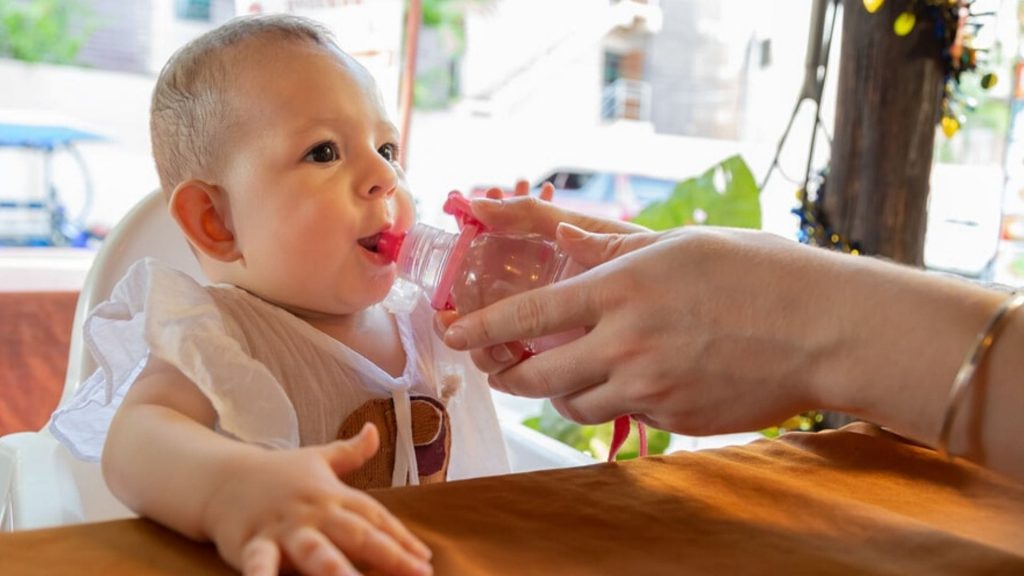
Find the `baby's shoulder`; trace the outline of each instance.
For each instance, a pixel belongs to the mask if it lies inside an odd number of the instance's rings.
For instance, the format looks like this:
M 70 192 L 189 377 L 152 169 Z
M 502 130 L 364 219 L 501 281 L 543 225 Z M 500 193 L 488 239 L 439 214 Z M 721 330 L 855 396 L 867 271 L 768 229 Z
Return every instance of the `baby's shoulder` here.
M 213 328 L 220 330 L 225 322 L 229 324 L 239 324 L 238 316 L 254 318 L 252 310 L 258 307 L 246 302 L 254 298 L 243 290 L 229 284 L 211 284 L 202 279 L 198 279 L 159 260 L 152 258 L 144 258 L 133 264 L 113 289 L 108 301 L 94 311 L 93 315 L 108 315 L 112 313 L 145 319 L 146 326 L 155 327 L 174 327 L 192 332 Z

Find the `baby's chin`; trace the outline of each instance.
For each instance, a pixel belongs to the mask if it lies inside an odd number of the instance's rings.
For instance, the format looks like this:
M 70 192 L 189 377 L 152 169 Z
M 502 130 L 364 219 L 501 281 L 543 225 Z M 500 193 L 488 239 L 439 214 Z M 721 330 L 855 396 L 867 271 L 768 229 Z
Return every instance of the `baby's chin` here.
M 309 320 L 321 320 L 334 319 L 340 321 L 347 317 L 355 316 L 377 306 L 387 298 L 397 278 L 397 271 L 391 266 L 379 275 L 364 280 L 360 285 L 346 291 L 343 286 L 336 286 L 333 291 L 328 288 L 310 291 L 294 290 L 282 290 L 280 286 L 275 290 L 265 291 L 256 286 L 243 286 L 235 284 L 249 293 L 302 319 Z
M 371 303 L 365 306 L 337 305 L 330 306 L 324 305 L 309 305 L 285 304 L 273 302 L 273 304 L 299 318 L 314 325 L 327 324 L 341 324 L 353 321 L 368 310 L 375 307 L 377 303 Z
M 365 293 L 357 295 L 326 295 L 322 297 L 304 298 L 275 298 L 251 289 L 246 289 L 249 293 L 302 319 L 310 320 L 335 318 L 340 319 L 357 315 L 377 305 L 387 297 L 388 291 Z

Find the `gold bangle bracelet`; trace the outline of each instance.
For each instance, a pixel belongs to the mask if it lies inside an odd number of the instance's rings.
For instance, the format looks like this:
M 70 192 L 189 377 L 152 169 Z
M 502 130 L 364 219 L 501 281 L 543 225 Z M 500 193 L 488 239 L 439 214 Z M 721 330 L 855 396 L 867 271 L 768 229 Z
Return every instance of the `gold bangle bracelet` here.
M 978 334 L 959 369 L 952 386 L 945 412 L 938 440 L 937 449 L 940 455 L 950 460 L 949 445 L 950 433 L 959 407 L 971 385 L 978 369 L 986 357 L 989 350 L 1002 329 L 1005 325 L 1011 313 L 1024 303 L 1024 292 L 1015 292 L 1010 297 L 1006 298 L 990 318 L 984 327 Z

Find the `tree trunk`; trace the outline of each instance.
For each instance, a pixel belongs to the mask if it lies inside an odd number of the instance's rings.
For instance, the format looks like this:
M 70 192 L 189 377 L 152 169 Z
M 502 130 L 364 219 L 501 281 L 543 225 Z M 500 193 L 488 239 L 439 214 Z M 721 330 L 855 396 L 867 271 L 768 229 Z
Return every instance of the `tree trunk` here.
M 823 206 L 825 215 L 835 231 L 865 254 L 885 256 L 899 262 L 918 266 L 922 265 L 927 201 L 935 135 L 943 89 L 943 72 L 940 57 L 941 41 L 935 38 L 931 23 L 920 17 L 910 36 L 900 37 L 894 33 L 892 23 L 910 4 L 910 0 L 888 0 L 875 14 L 867 13 L 862 0 L 843 0 L 843 27 L 835 126 L 831 165 Z

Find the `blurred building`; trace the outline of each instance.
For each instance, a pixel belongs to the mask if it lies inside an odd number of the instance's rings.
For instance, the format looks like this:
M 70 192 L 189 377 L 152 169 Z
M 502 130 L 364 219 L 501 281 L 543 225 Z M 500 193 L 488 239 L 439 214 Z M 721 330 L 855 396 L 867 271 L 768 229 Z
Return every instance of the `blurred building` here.
M 810 6 L 808 2 L 796 0 L 565 0 L 555 3 L 538 0 L 498 0 L 473 10 L 467 18 L 467 51 L 461 63 L 459 84 L 467 107 L 475 114 L 497 117 L 518 117 L 524 114 L 547 115 L 562 125 L 569 123 L 631 122 L 645 125 L 656 133 L 728 139 L 776 138 L 795 100 L 801 78 Z
M 466 17 L 466 50 L 460 66 L 461 105 L 475 115 L 495 117 L 549 117 L 561 126 L 591 125 L 603 119 L 625 118 L 641 121 L 650 120 L 651 91 L 646 68 L 650 38 L 661 29 L 662 13 L 658 0 L 563 0 L 556 2 L 541 0 L 499 0 L 472 9 Z
M 235 12 L 235 0 L 154 0 L 125 2 L 121 0 L 89 0 L 84 3 L 88 8 L 87 27 L 92 31 L 79 54 L 79 62 L 96 69 L 149 74 L 157 73 L 172 53 L 184 43 L 234 16 Z
M 518 0 L 495 0 L 468 4 L 459 54 L 454 58 L 445 34 L 425 28 L 420 42 L 418 103 L 436 107 L 452 102 L 472 115 L 502 118 L 530 118 L 569 127 L 623 121 L 644 125 L 657 133 L 729 139 L 747 139 L 778 133 L 779 105 L 758 94 L 769 86 L 777 94 L 780 74 L 797 89 L 809 8 L 800 0 Z M 154 75 L 179 45 L 236 15 L 237 0 L 153 0 L 135 3 L 116 0 L 83 0 L 90 13 L 91 34 L 78 56 L 83 64 L 98 69 Z

